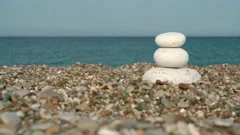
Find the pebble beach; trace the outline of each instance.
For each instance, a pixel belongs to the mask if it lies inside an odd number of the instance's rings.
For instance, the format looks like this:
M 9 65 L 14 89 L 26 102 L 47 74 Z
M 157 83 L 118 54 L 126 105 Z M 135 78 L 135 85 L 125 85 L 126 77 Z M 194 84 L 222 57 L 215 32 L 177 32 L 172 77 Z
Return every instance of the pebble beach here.
M 137 63 L 121 66 L 116 68 L 100 64 L 87 64 L 77 63 L 70 66 L 55 67 L 46 65 L 10 66 L 4 66 L 0 67 L 0 135 L 105 135 L 240 135 L 240 65 L 223 64 L 204 66 L 187 65 L 187 67 L 197 70 L 202 76 L 201 80 L 195 83 L 174 85 L 167 82 L 162 82 L 158 80 L 154 83 L 149 83 L 142 80 L 143 73 L 153 67 L 157 67 L 157 65 L 150 63 Z

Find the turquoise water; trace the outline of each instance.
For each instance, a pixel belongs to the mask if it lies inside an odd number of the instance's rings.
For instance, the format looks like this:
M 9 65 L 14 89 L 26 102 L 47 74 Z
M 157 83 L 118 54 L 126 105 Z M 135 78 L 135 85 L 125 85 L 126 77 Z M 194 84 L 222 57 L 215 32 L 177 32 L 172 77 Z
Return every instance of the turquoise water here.
M 0 40 L 0 65 L 27 65 L 31 64 L 40 65 L 44 64 L 56 66 L 62 66 L 71 65 L 77 62 L 84 63 L 100 63 L 115 67 L 116 66 L 138 62 L 148 62 L 153 63 L 153 54 L 158 47 L 154 41 L 154 37 L 90 37 L 86 38 L 82 37 L 55 37 L 47 38 L 43 37 L 39 38 L 29 38 L 25 37 L 9 38 L 2 37 Z M 229 63 L 230 64 L 240 64 L 240 37 L 212 37 L 204 38 L 187 38 L 187 41 L 183 47 L 189 54 L 190 58 L 189 63 L 201 66 L 205 65 Z

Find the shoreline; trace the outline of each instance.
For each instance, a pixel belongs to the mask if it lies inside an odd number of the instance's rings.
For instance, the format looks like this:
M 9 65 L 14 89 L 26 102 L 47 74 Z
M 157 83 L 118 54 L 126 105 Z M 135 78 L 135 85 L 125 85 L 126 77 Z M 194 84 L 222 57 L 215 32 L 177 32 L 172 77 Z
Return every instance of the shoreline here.
M 51 134 L 58 133 L 67 134 L 102 135 L 127 135 L 127 133 L 135 135 L 154 135 L 158 133 L 167 134 L 181 134 L 204 135 L 215 133 L 224 134 L 234 134 L 239 135 L 240 131 L 240 65 L 224 64 L 218 64 L 206 66 L 187 65 L 187 67 L 197 70 L 202 76 L 201 80 L 196 83 L 175 86 L 162 82 L 158 82 L 153 84 L 142 81 L 141 78 L 145 71 L 157 65 L 148 62 L 123 65 L 118 67 L 112 67 L 101 64 L 83 64 L 79 63 L 68 66 L 62 66 L 58 67 L 45 65 L 36 65 L 0 67 L 0 134 L 2 129 L 11 134 L 18 134 L 38 132 Z
M 156 62 L 149 63 L 151 62 L 136 62 L 132 63 L 124 64 L 117 66 L 112 66 L 107 64 L 101 63 L 86 63 L 76 62 L 76 63 L 65 65 L 59 66 L 48 64 L 23 64 L 25 65 L 20 64 L 6 65 L 0 65 L 0 68 L 6 67 L 4 68 L 11 67 L 20 67 L 35 66 L 41 66 L 56 67 L 67 67 L 75 65 L 101 65 L 113 68 L 117 68 L 128 65 L 145 64 L 149 64 L 154 66 L 158 66 L 154 63 Z M 192 66 L 199 67 L 217 66 L 222 65 L 228 65 L 239 66 L 240 64 L 239 62 L 239 64 L 223 63 L 210 64 L 206 65 L 199 65 L 188 63 L 186 67 Z

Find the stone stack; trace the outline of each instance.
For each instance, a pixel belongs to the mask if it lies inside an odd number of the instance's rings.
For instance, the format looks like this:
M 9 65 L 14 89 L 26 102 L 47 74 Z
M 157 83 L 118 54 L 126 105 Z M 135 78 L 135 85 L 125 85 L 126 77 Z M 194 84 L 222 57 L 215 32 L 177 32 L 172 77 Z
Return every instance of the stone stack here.
M 169 33 L 164 33 L 157 36 L 155 39 L 156 44 L 161 48 L 157 49 L 154 54 L 154 59 L 156 63 L 159 67 L 150 69 L 143 74 L 143 80 L 149 81 L 154 83 L 158 80 L 165 82 L 171 83 L 175 85 L 177 85 L 181 83 L 189 84 L 190 83 L 197 82 L 201 77 L 199 73 L 195 70 L 187 68 L 186 67 L 187 64 L 189 60 L 189 56 L 187 52 L 184 49 L 180 48 L 186 41 L 186 38 L 184 34 L 176 32 L 167 32 Z

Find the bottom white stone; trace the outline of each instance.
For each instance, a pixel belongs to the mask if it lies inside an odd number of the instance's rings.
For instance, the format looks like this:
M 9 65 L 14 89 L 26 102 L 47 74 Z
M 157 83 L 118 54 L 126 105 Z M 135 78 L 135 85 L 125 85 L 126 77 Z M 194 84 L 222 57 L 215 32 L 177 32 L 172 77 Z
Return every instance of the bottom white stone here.
M 145 72 L 145 74 L 143 76 L 142 80 L 154 83 L 157 81 L 155 80 L 161 80 L 159 81 L 171 83 L 174 85 L 177 85 L 181 83 L 190 84 L 199 80 L 200 80 L 201 76 L 196 70 L 188 68 L 173 69 L 171 68 L 152 68 Z

